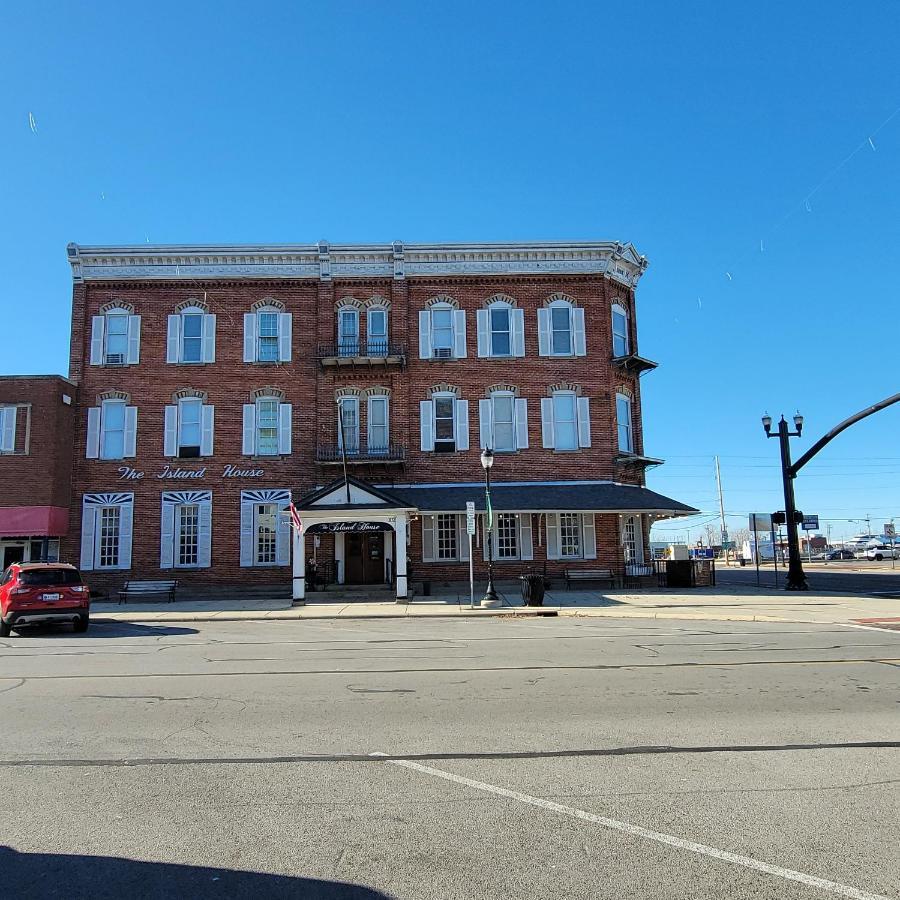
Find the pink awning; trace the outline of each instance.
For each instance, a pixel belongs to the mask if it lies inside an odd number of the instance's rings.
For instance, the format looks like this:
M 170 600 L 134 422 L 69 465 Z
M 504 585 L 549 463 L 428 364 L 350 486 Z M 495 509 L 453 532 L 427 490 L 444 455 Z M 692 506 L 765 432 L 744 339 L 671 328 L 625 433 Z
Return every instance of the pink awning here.
M 0 537 L 31 537 L 48 536 L 59 537 L 67 534 L 69 513 L 68 508 L 45 506 L 20 506 L 18 507 L 0 507 Z

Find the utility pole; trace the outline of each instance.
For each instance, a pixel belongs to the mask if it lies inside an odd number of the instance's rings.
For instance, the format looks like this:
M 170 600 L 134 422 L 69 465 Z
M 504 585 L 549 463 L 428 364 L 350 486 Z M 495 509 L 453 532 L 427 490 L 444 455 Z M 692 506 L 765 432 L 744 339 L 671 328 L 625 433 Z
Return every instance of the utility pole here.
M 721 537 L 724 556 L 727 564 L 728 556 L 727 544 L 728 542 L 728 534 L 725 517 L 719 458 L 716 454 L 714 458 L 720 511 L 721 531 Z

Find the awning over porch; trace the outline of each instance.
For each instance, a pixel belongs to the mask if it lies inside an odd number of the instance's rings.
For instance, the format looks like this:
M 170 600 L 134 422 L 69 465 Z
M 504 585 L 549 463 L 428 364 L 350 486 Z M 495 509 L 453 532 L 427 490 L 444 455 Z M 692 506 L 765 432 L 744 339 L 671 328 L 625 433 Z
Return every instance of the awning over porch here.
M 68 530 L 69 512 L 68 508 L 47 506 L 0 507 L 0 537 L 41 537 L 45 536 L 60 537 L 65 536 Z

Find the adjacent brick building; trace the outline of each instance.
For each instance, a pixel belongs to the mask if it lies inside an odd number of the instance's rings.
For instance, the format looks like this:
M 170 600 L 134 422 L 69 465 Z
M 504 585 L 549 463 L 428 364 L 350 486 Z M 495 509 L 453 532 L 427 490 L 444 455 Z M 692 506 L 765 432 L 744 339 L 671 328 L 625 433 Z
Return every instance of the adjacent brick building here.
M 91 574 L 92 584 L 114 588 L 129 578 L 175 577 L 188 588 L 258 583 L 289 585 L 294 557 L 294 594 L 301 597 L 312 565 L 320 580 L 393 585 L 404 598 L 408 581 L 463 580 L 469 576 L 464 503 L 476 502 L 475 569 L 480 578 L 487 564 L 481 447 L 493 448 L 493 553 L 497 577 L 581 567 L 622 569 L 643 559 L 651 518 L 690 513 L 693 509 L 644 488 L 644 469 L 662 461 L 644 455 L 639 376 L 656 365 L 638 354 L 634 290 L 647 262 L 629 245 L 599 242 L 566 244 L 183 247 L 68 247 L 74 280 L 70 378 L 79 385 L 75 422 L 72 517 L 63 552 Z M 288 507 L 292 499 L 304 524 L 304 539 L 292 539 Z

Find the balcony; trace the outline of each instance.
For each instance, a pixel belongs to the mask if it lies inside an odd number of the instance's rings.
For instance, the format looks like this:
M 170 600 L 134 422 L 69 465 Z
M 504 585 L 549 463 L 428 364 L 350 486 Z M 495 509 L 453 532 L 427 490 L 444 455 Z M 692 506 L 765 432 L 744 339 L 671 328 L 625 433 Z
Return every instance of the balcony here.
M 624 373 L 638 375 L 656 368 L 659 365 L 655 362 L 633 353 L 622 356 L 612 358 L 612 362 L 613 366 Z
M 620 451 L 614 458 L 615 465 L 631 465 L 646 468 L 652 467 L 664 464 L 664 460 L 630 452 Z
M 379 340 L 366 341 L 352 340 L 345 340 L 318 345 L 316 357 L 321 366 L 380 367 L 391 365 L 406 366 L 406 349 L 405 345 Z
M 406 447 L 392 444 L 386 447 L 378 448 L 348 448 L 346 452 L 346 460 L 348 465 L 386 466 L 403 465 L 406 460 Z M 316 449 L 316 463 L 323 465 L 341 465 L 344 460 L 344 451 L 338 445 L 319 445 Z

